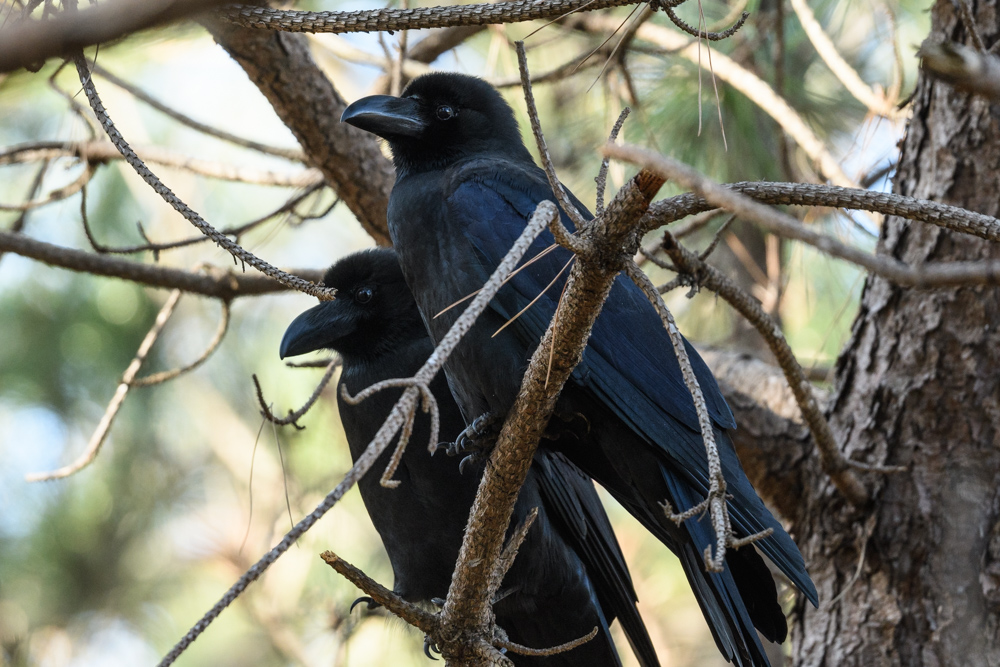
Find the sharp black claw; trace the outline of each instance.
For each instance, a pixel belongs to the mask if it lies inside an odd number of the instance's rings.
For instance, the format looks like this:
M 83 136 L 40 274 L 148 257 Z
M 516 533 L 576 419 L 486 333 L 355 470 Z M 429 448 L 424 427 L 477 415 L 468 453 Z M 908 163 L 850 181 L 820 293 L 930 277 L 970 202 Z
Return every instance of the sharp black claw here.
M 468 455 L 462 459 L 459 465 L 459 470 L 460 474 L 465 474 L 466 468 L 469 466 L 474 464 L 476 459 L 475 455 Z
M 436 653 L 440 654 L 441 652 L 431 640 L 429 636 L 424 636 L 423 651 L 427 657 L 432 660 L 436 661 L 439 659 L 430 654 L 432 649 Z
M 370 597 L 366 596 L 362 596 L 353 601 L 350 607 L 349 614 L 353 612 L 354 609 L 358 604 L 363 602 L 367 604 L 367 610 L 371 611 L 382 605 L 376 602 Z
M 469 424 L 456 438 L 455 442 L 448 444 L 446 450 L 447 456 L 457 456 L 471 453 L 475 455 L 487 453 L 495 443 L 496 435 L 495 429 L 498 419 L 494 413 L 490 412 L 482 415 Z M 468 464 L 464 462 L 460 466 L 461 471 Z

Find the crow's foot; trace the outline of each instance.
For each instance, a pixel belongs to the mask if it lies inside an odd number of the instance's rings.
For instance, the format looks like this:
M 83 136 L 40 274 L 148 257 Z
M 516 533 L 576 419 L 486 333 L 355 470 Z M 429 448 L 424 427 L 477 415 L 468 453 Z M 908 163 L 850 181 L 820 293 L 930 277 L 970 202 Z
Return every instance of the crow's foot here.
M 466 455 L 466 461 L 471 455 L 479 460 L 483 460 L 495 444 L 501 424 L 500 416 L 493 412 L 488 412 L 478 417 L 461 432 L 454 443 L 448 445 L 447 454 L 451 456 Z M 461 465 L 463 469 L 467 465 L 464 459 Z
M 423 642 L 423 650 L 425 654 L 429 659 L 437 661 L 439 659 L 435 657 L 431 654 L 431 650 L 432 651 L 440 656 L 441 652 L 433 641 L 429 636 L 425 635 Z
M 376 602 L 370 597 L 366 596 L 362 596 L 353 601 L 349 610 L 349 614 L 353 612 L 354 608 L 361 603 L 366 603 L 367 607 L 365 608 L 369 611 L 375 610 L 381 606 L 380 604 Z
M 486 460 L 488 457 L 488 452 L 476 452 L 476 453 L 465 456 L 459 464 L 459 470 L 460 474 L 464 474 L 468 470 L 478 469 Z

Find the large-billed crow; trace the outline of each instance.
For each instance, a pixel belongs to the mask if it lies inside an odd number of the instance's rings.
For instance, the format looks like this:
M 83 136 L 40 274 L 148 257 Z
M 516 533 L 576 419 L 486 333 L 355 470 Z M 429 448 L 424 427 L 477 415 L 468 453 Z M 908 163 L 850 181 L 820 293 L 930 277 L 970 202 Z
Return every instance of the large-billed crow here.
M 657 657 L 635 605 L 636 597 L 626 564 L 592 482 L 559 453 L 540 450 L 518 499 L 512 526 L 520 524 L 534 506 L 539 512 L 500 590 L 495 608 L 497 623 L 513 641 L 534 648 L 546 648 L 570 641 L 600 627 L 597 638 L 564 654 L 544 659 L 510 655 L 517 665 L 620 665 L 607 627 L 617 616 L 643 667 L 657 667 Z M 280 345 L 282 358 L 324 348 L 336 351 L 344 362 L 339 384 L 353 394 L 379 381 L 413 376 L 434 350 L 392 249 L 362 251 L 341 260 L 327 271 L 324 284 L 337 289 L 337 297 L 300 314 L 289 326 Z M 363 501 L 388 553 L 395 577 L 394 591 L 406 600 L 423 601 L 446 596 L 480 475 L 472 471 L 459 472 L 459 459 L 429 454 L 424 445 L 429 433 L 428 417 L 419 412 L 411 442 L 394 477 L 402 483 L 395 489 L 382 488 L 378 479 L 392 452 L 387 450 L 359 484 Z M 337 401 L 352 457 L 356 459 L 372 439 L 401 393 L 402 389 L 379 392 L 358 405 Z M 440 373 L 430 387 L 440 406 L 441 436 L 454 439 L 466 426 Z
M 643 524 L 678 555 L 722 654 L 740 665 L 768 665 L 755 628 L 771 641 L 783 641 L 788 630 L 771 574 L 754 546 L 728 551 L 724 573 L 706 573 L 701 554 L 715 541 L 710 521 L 694 518 L 677 527 L 660 506 L 667 499 L 676 511 L 688 510 L 705 497 L 709 487 L 707 460 L 694 406 L 660 319 L 637 287 L 620 275 L 595 325 L 582 361 L 565 388 L 556 409 L 568 417 L 583 414 L 590 428 L 583 442 L 563 448 L 570 458 L 614 495 Z M 432 73 L 413 80 L 400 97 L 372 96 L 356 101 L 343 112 L 342 120 L 387 139 L 398 176 L 389 202 L 389 230 L 407 281 L 433 339 L 440 340 L 461 309 L 443 310 L 480 288 L 520 233 L 540 200 L 556 200 L 544 175 L 524 145 L 511 108 L 490 84 L 467 75 Z M 573 257 L 569 251 L 558 247 L 511 278 L 454 352 L 445 368 L 453 393 L 474 435 L 496 429 L 513 404 L 527 363 L 553 315 L 566 276 L 553 280 Z M 773 535 L 755 543 L 815 605 L 817 596 L 797 547 L 758 497 L 740 465 L 727 431 L 737 425 L 711 373 L 691 346 L 687 346 L 711 415 L 730 497 L 728 505 L 736 535 L 743 537 L 771 528 Z M 555 242 L 546 230 L 528 253 L 533 258 Z M 579 211 L 589 217 L 585 207 L 570 195 Z

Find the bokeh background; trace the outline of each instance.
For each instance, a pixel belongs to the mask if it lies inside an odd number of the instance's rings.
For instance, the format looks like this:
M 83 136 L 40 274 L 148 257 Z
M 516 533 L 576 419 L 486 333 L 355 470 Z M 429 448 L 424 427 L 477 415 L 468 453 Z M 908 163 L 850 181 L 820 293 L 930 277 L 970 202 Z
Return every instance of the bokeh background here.
M 163 385 L 132 390 L 97 461 L 68 480 L 30 484 L 23 477 L 70 462 L 82 451 L 167 292 L 53 268 L 8 253 L 0 258 L 0 665 L 153 665 L 242 573 L 338 482 L 350 464 L 331 389 L 304 419 L 302 431 L 262 422 L 250 376 L 256 373 L 276 413 L 296 408 L 309 396 L 322 370 L 288 368 L 277 359 L 278 343 L 287 324 L 313 300 L 297 293 L 234 301 L 230 331 L 215 354 L 197 370 Z M 636 107 L 623 132 L 628 140 L 678 157 L 721 181 L 814 179 L 808 161 L 789 150 L 778 126 L 754 102 L 719 84 L 724 143 L 710 74 L 669 53 L 637 45 L 628 55 L 629 82 L 616 67 L 587 66 L 568 79 L 537 88 L 544 128 L 561 177 L 584 202 L 594 202 L 598 147 L 626 102 Z M 347 610 L 360 592 L 321 563 L 317 553 L 330 548 L 389 586 L 392 572 L 355 490 L 339 504 L 204 634 L 178 665 L 425 665 L 419 634 L 389 616 Z M 779 88 L 855 179 L 885 190 L 903 123 L 874 118 L 847 93 L 818 56 L 789 9 L 771 0 L 747 0 L 751 18 L 736 38 L 711 45 Z M 274 145 L 294 147 L 295 141 L 239 67 L 195 24 L 141 33 L 97 51 L 98 63 L 169 106 L 210 125 Z M 799 247 L 773 243 L 736 221 L 712 259 L 768 299 L 798 354 L 820 383 L 848 336 L 863 279 L 856 269 Z M 640 596 L 640 606 L 664 666 L 723 665 L 676 560 L 611 500 L 604 497 Z M 899 62 L 903 97 L 915 81 L 914 47 L 927 31 L 926 2 L 826 0 L 809 4 L 841 51 L 865 81 L 890 87 Z M 38 75 L 22 71 L 0 78 L 0 154 L 31 141 L 88 141 L 89 126 L 72 108 L 84 101 L 75 72 L 48 64 Z M 141 243 L 137 223 L 156 241 L 184 238 L 195 231 L 120 161 L 100 165 L 87 189 L 87 211 L 96 237 L 108 246 Z M 220 163 L 290 174 L 304 168 L 196 133 L 96 75 L 106 106 L 128 141 Z M 280 216 L 240 239 L 244 246 L 275 265 L 319 268 L 372 242 L 344 206 L 335 206 L 325 217 L 300 223 Z M 217 228 L 239 224 L 280 206 L 294 190 L 203 178 L 183 170 L 154 167 L 168 185 Z M 221 313 L 218 302 L 185 296 L 141 373 L 181 366 L 197 357 L 213 335 Z M 687 336 L 698 343 L 761 353 L 761 345 L 716 298 L 675 291 L 667 298 Z M 516 59 L 508 41 L 526 36 L 538 24 L 489 28 L 431 66 L 502 80 L 516 75 Z M 315 57 L 349 101 L 367 93 L 383 71 L 338 57 L 345 44 L 381 58 L 384 48 L 375 34 L 314 38 Z M 28 211 L 24 233 L 57 245 L 91 249 L 81 227 L 80 194 Z M 541 73 L 600 43 L 552 26 L 529 38 L 531 67 Z M 876 227 L 868 217 L 813 211 L 809 220 L 860 245 L 874 246 Z M 0 161 L 0 205 L 25 202 L 40 165 Z M 231 267 L 231 257 L 208 243 L 161 253 L 159 263 L 189 269 L 203 262 Z M 46 164 L 42 193 L 74 181 L 84 167 L 65 157 Z M 331 0 L 295 3 L 301 9 L 363 9 L 371 3 Z M 704 0 L 709 24 L 730 15 L 736 4 Z M 705 248 L 723 220 L 717 219 L 688 241 L 692 247 Z M 776 63 L 778 9 L 784 12 L 784 60 Z M 334 198 L 323 190 L 299 208 L 323 210 Z M 0 209 L 0 226 L 10 227 L 21 211 Z M 506 89 L 526 128 L 519 88 Z M 21 9 L 17 3 L 0 2 L 0 22 Z M 613 165 L 610 186 L 620 185 L 629 172 Z M 693 1 L 680 14 L 696 25 Z M 619 632 L 624 662 L 636 664 Z M 648 266 L 659 283 L 670 274 Z M 391 53 L 399 37 L 385 35 Z

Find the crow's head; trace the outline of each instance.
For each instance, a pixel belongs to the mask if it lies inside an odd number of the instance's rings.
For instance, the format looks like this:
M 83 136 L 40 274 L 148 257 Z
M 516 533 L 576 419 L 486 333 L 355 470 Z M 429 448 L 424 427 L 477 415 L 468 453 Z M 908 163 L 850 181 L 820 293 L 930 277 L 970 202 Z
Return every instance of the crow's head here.
M 334 350 L 347 360 L 372 359 L 403 344 L 426 337 L 426 332 L 415 303 L 405 282 L 395 254 L 390 248 L 377 248 L 356 253 L 339 260 L 325 273 L 324 284 L 337 289 L 336 299 L 325 301 L 301 314 L 290 324 L 283 337 L 280 348 L 281 359 L 321 349 Z
M 462 159 L 473 157 L 494 157 L 532 161 L 524 145 L 512 109 L 494 87 L 482 79 L 457 73 L 431 73 L 413 80 L 398 98 L 387 96 L 372 96 L 360 99 L 346 108 L 340 120 L 384 138 L 389 144 L 397 171 L 400 175 L 446 167 Z

